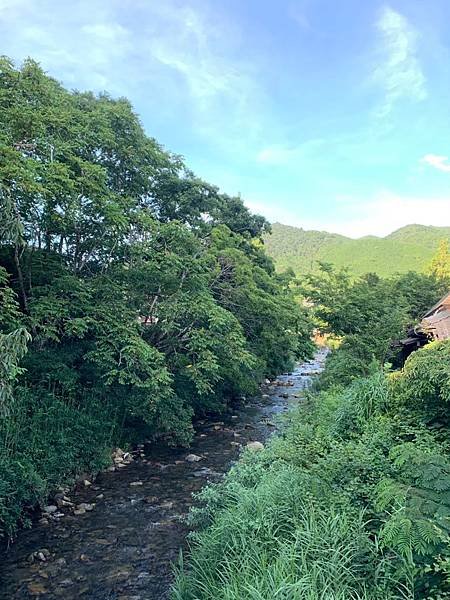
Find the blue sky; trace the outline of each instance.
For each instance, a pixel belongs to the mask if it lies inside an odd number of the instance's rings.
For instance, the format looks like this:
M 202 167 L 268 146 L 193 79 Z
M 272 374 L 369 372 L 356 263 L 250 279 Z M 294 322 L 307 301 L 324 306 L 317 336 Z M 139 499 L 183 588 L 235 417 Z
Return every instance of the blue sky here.
M 383 235 L 409 222 L 450 226 L 450 131 L 450 1 L 439 0 L 273 0 L 0 0 L 0 51 L 19 62 L 29 55 L 41 62 L 43 68 L 70 88 L 104 90 L 131 99 L 147 131 L 167 148 L 182 155 L 197 174 L 231 194 L 240 193 L 248 206 L 272 220 L 307 228 L 326 229 L 355 237 L 368 234 Z

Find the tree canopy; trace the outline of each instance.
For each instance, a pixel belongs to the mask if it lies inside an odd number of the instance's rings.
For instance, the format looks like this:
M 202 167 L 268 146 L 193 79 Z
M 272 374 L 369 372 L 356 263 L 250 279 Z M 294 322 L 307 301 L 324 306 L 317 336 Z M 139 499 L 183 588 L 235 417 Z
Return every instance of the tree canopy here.
M 67 90 L 44 73 L 37 63 L 28 59 L 20 69 L 5 57 L 0 60 L 0 299 L 3 307 L 0 328 L 2 409 L 7 416 L 0 432 L 6 448 L 0 470 L 4 483 L 2 499 L 20 482 L 26 503 L 63 477 L 52 465 L 39 463 L 37 456 L 63 454 L 61 447 L 70 426 L 83 414 L 85 435 L 96 436 L 100 454 L 111 440 L 160 437 L 171 443 L 188 443 L 193 415 L 223 408 L 229 398 L 255 392 L 259 381 L 291 367 L 293 360 L 311 351 L 311 327 L 305 310 L 297 303 L 289 277 L 277 275 L 259 240 L 270 227 L 263 217 L 251 214 L 239 197 L 230 197 L 194 175 L 181 157 L 166 150 L 146 133 L 127 99 Z M 86 450 L 78 449 L 84 463 L 76 465 L 72 456 L 62 460 L 64 477 L 87 464 Z M 21 504 L 17 497 L 0 510 L 0 518 L 13 527 L 12 505 Z M 11 465 L 26 460 L 33 475 L 15 475 Z M 26 484 L 34 478 L 41 482 L 31 490 Z M 32 428 L 35 447 L 26 438 Z M 43 419 L 42 405 L 51 406 Z

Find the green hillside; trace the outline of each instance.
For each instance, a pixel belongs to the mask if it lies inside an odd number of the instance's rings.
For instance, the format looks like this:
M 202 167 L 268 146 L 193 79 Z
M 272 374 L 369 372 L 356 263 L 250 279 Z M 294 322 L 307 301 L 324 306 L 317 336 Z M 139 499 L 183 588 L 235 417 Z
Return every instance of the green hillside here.
M 352 239 L 341 235 L 318 231 L 307 231 L 300 228 L 274 223 L 272 227 L 272 234 L 265 237 L 266 250 L 275 261 L 278 271 L 291 267 L 297 273 L 304 273 L 317 270 L 318 261 L 327 262 L 339 267 L 348 267 L 351 272 L 358 275 L 368 272 L 376 272 L 384 277 L 398 272 L 423 271 L 435 252 L 441 239 L 450 239 L 450 227 L 439 227 L 416 225 L 409 225 L 397 230 L 385 237 L 367 236 L 357 239 Z

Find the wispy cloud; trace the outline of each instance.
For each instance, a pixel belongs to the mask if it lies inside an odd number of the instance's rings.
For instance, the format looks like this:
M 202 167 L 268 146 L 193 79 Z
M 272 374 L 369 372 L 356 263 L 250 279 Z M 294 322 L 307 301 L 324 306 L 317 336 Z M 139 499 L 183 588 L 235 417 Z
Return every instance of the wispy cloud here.
M 222 18 L 219 29 L 215 22 L 220 15 L 212 15 L 205 9 L 201 11 L 186 3 L 183 7 L 167 1 L 154 10 L 157 26 L 152 28 L 148 46 L 150 58 L 175 76 L 187 92 L 187 99 L 191 101 L 192 117 L 196 119 L 196 125 L 208 132 L 221 123 L 225 125 L 222 131 L 223 136 L 235 134 L 242 138 L 242 128 L 246 129 L 246 136 L 256 135 L 259 129 L 258 106 L 264 93 L 256 82 L 256 78 L 253 72 L 254 68 L 235 53 L 242 34 L 235 25 Z
M 113 94 L 135 97 L 150 93 L 145 105 L 157 108 L 158 116 L 183 113 L 197 134 L 204 134 L 210 143 L 225 140 L 240 143 L 256 137 L 260 128 L 259 109 L 265 94 L 256 81 L 254 64 L 246 63 L 238 51 L 243 32 L 217 9 L 212 13 L 208 3 L 198 3 L 193 0 L 166 0 L 160 3 L 137 0 L 132 3 L 132 13 L 126 10 L 127 3 L 116 0 L 74 0 L 69 13 L 65 4 L 50 0 L 0 0 L 0 37 L 2 41 L 2 51 L 19 61 L 30 55 L 38 60 L 48 72 L 71 87 L 107 90 Z M 246 137 L 241 135 L 245 127 Z
M 426 154 L 421 160 L 421 162 L 427 164 L 432 167 L 438 170 L 445 172 L 450 172 L 450 164 L 448 161 L 448 157 L 446 156 L 431 154 Z
M 377 59 L 378 63 L 373 74 L 373 81 L 383 89 L 384 99 L 377 111 L 377 116 L 381 118 L 388 116 L 400 100 L 406 98 L 421 101 L 427 98 L 426 79 L 422 69 L 418 55 L 418 44 L 419 34 L 405 16 L 386 5 L 382 10 L 376 25 L 380 39 L 379 55 Z
M 291 145 L 275 144 L 262 147 L 256 155 L 257 162 L 269 165 L 290 166 L 298 167 L 300 162 L 309 159 L 313 156 L 322 160 L 323 156 L 322 148 L 328 142 L 321 138 L 307 140 L 299 145 Z

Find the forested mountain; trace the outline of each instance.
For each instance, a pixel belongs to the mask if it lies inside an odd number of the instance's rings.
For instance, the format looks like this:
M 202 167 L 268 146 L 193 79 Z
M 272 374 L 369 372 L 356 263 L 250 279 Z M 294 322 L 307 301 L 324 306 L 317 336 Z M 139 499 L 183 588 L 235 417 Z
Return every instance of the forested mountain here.
M 295 358 L 311 351 L 310 326 L 306 313 L 295 300 L 289 278 L 277 275 L 259 240 L 268 226 L 264 218 L 250 214 L 239 198 L 230 197 L 193 175 L 181 157 L 165 151 L 155 140 L 147 136 L 127 100 L 67 91 L 30 59 L 19 69 L 3 57 L 0 61 L 0 446 L 0 524 L 8 535 L 13 532 L 24 508 L 43 501 L 50 490 L 83 472 L 97 469 L 108 462 L 108 450 L 115 444 L 147 439 L 186 444 L 191 439 L 193 415 L 222 409 L 230 398 L 255 391 L 260 380 L 291 367 Z
M 274 259 L 278 270 L 293 269 L 297 274 L 317 272 L 319 267 L 318 262 L 327 262 L 337 267 L 347 267 L 352 274 L 360 275 L 371 271 L 383 276 L 410 271 L 422 272 L 429 263 L 441 240 L 450 240 L 450 227 L 437 227 L 417 225 L 408 225 L 383 238 L 368 236 L 357 239 L 352 239 L 341 235 L 318 231 L 309 231 L 275 222 L 272 226 L 272 235 L 266 234 L 264 240 L 268 254 Z

